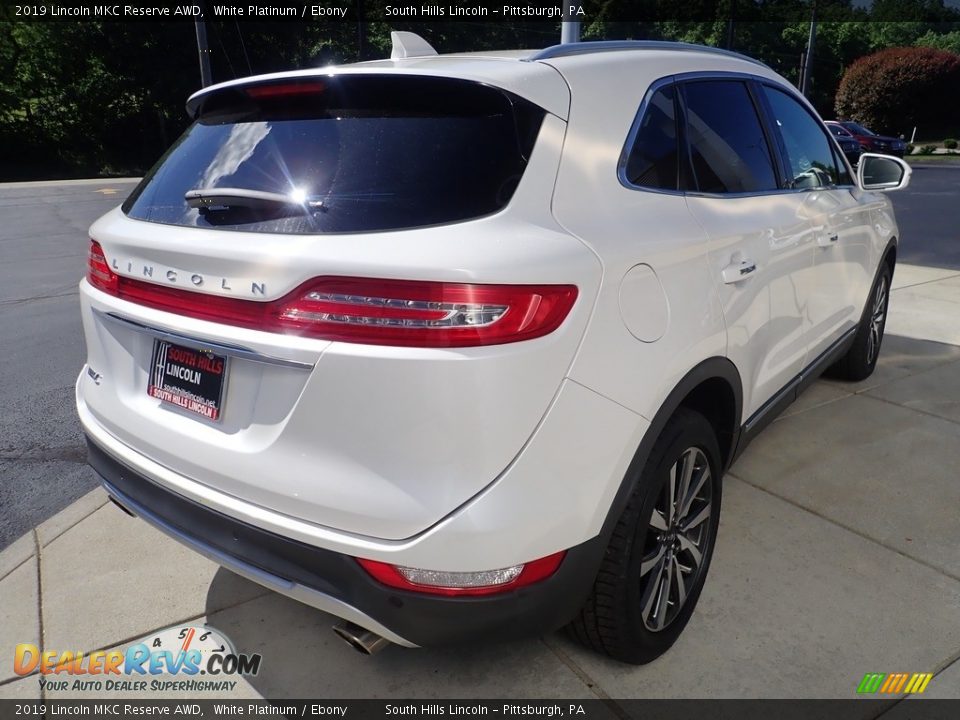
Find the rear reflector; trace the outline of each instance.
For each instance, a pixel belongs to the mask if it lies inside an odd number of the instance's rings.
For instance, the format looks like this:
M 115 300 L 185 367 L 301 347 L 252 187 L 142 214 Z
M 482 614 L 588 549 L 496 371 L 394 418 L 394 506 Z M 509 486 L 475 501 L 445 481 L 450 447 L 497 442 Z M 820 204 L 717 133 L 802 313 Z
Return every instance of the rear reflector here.
M 393 565 L 379 561 L 357 558 L 358 563 L 375 579 L 388 586 L 414 592 L 450 596 L 476 596 L 505 592 L 544 580 L 556 571 L 566 553 L 562 551 L 552 555 L 525 563 L 501 569 L 475 572 L 459 572 L 426 570 Z
M 504 344 L 541 337 L 554 331 L 565 319 L 578 296 L 575 285 L 492 285 L 376 279 L 348 277 L 323 277 L 310 280 L 280 299 L 262 302 L 232 298 L 179 289 L 116 275 L 110 268 L 98 243 L 91 241 L 89 283 L 124 300 L 184 316 L 265 331 L 337 341 L 382 345 L 428 347 L 460 347 Z

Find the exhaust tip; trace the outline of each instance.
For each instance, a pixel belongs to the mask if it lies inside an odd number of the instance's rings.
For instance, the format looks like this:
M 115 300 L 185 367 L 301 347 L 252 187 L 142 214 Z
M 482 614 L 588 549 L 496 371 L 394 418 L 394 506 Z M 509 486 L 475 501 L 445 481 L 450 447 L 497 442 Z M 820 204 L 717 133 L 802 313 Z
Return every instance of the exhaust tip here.
M 352 623 L 348 622 L 333 626 L 333 632 L 353 648 L 364 655 L 372 655 L 381 651 L 391 644 L 389 640 L 375 633 Z

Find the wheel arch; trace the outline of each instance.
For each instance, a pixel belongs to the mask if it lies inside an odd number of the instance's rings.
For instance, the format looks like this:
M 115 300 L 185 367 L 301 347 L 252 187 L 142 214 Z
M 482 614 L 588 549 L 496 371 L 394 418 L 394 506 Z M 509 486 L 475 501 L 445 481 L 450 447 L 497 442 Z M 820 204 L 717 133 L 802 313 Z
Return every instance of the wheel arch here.
M 891 237 L 887 244 L 882 256 L 881 262 L 887 264 L 889 268 L 892 278 L 894 271 L 897 257 L 898 241 L 898 237 Z
M 634 455 L 606 517 L 601 534 L 604 538 L 608 538 L 639 480 L 654 444 L 663 431 L 669 420 L 679 408 L 685 407 L 702 413 L 714 428 L 722 456 L 723 472 L 729 467 L 736 455 L 742 420 L 742 384 L 737 367 L 726 357 L 710 357 L 693 368 L 682 378 L 668 395 L 653 418 Z

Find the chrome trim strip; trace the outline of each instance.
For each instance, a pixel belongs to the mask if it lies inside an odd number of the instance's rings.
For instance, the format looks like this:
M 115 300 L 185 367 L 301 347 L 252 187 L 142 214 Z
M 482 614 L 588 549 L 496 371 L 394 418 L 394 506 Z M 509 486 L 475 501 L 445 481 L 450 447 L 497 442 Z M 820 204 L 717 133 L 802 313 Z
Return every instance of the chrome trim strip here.
M 670 84 L 680 85 L 688 81 L 716 79 L 721 80 L 726 79 L 748 81 L 764 84 L 790 94 L 794 99 L 798 99 L 810 110 L 810 104 L 791 87 L 776 82 L 770 78 L 743 72 L 729 71 L 692 71 L 658 78 L 651 83 L 640 104 L 621 152 L 617 167 L 617 174 L 620 184 L 626 189 L 665 195 L 720 199 L 730 199 L 805 193 L 829 190 L 849 190 L 857 188 L 856 184 L 806 188 L 779 188 L 757 191 L 730 193 L 714 193 L 691 190 L 672 190 L 635 185 L 629 181 L 626 175 L 626 166 L 651 99 L 658 90 Z M 774 154 L 773 161 L 779 165 L 779 149 L 770 148 Z M 848 162 L 844 159 L 851 177 L 854 177 Z M 765 122 L 763 117 L 757 117 L 761 124 Z
M 158 328 L 135 321 L 112 312 L 105 312 L 94 308 L 93 312 L 97 318 L 140 332 L 145 333 L 153 337 L 196 349 L 202 350 L 255 362 L 302 370 L 311 370 L 315 367 L 313 363 L 291 360 L 262 353 L 245 347 L 198 339 L 172 331 Z

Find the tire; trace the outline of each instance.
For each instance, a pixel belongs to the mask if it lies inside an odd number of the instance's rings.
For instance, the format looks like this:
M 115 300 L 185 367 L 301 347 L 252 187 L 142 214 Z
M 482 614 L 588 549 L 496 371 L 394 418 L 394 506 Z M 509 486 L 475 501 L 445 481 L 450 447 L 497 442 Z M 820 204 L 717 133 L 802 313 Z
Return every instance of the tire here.
M 711 425 L 700 413 L 681 407 L 671 418 L 654 445 L 627 504 L 614 529 L 592 591 L 577 617 L 568 625 L 568 634 L 587 647 L 626 663 L 646 664 L 667 651 L 679 637 L 695 608 L 708 571 L 718 527 L 721 496 L 721 459 L 716 437 Z M 685 461 L 693 469 L 687 487 L 695 486 L 690 501 L 683 501 L 672 525 L 668 514 L 670 488 L 683 484 Z M 663 582 L 669 572 L 667 602 L 661 604 Z M 684 519 L 687 523 L 687 532 L 680 531 Z
M 838 379 L 849 381 L 857 381 L 864 380 L 872 374 L 876 365 L 882 343 L 886 320 L 890 293 L 891 269 L 885 261 L 881 267 L 875 280 L 862 315 L 853 343 L 845 355 L 832 366 L 829 374 Z

